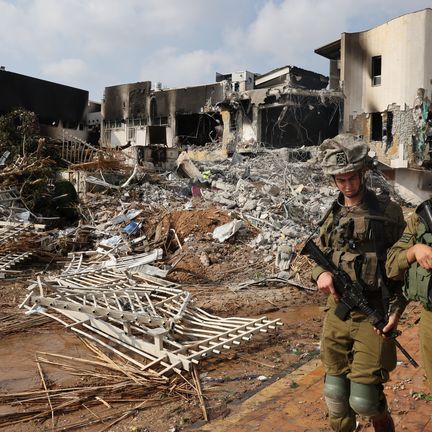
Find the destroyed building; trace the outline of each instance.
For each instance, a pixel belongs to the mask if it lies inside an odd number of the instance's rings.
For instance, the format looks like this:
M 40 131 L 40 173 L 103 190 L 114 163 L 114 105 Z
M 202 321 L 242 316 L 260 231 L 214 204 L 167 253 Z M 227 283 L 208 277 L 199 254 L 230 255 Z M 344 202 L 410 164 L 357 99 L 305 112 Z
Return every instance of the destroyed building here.
M 106 87 L 102 107 L 102 144 L 107 147 L 133 147 L 129 152 L 133 159 L 163 162 L 166 158 L 175 157 L 176 153 L 167 156 L 170 148 L 199 148 L 209 143 L 220 143 L 222 155 L 226 156 L 243 147 L 260 144 L 271 147 L 296 147 L 321 144 L 322 140 L 338 133 L 342 107 L 342 94 L 337 91 L 327 91 L 328 78 L 321 75 L 292 66 L 285 66 L 260 75 L 247 71 L 236 72 L 229 74 L 216 74 L 216 83 L 175 89 L 163 89 L 159 82 L 153 90 L 150 81 Z
M 341 92 L 325 90 L 328 84 L 328 78 L 319 74 L 292 66 L 285 66 L 273 70 L 261 75 L 256 75 L 253 89 L 237 93 L 232 96 L 232 102 L 236 108 L 235 119 L 236 134 L 235 141 L 238 145 L 243 146 L 250 144 L 261 143 L 269 147 L 296 147 L 318 145 L 325 139 L 337 135 L 343 107 Z
M 356 33 L 342 33 L 340 39 L 314 50 L 318 54 L 330 59 L 330 88 L 342 91 L 345 97 L 343 125 L 343 130 L 364 137 L 384 165 L 407 200 L 418 202 L 429 197 L 432 189 L 431 154 L 430 144 L 432 135 L 431 119 L 432 63 L 429 53 L 432 48 L 432 9 L 429 8 L 401 16 L 368 30 Z
M 100 104 L 95 102 L 89 102 L 89 95 L 88 91 L 44 80 L 31 77 L 8 71 L 1 67 L 0 72 L 0 115 L 4 115 L 16 109 L 23 109 L 34 112 L 38 118 L 41 134 L 54 139 L 70 141 L 75 139 L 84 140 L 95 144 L 99 141 L 100 118 Z
M 133 159 L 144 160 L 151 160 L 155 162 L 164 162 L 166 158 L 175 160 L 178 152 L 166 150 L 178 146 L 203 145 L 219 136 L 219 126 L 221 122 L 221 116 L 216 107 L 216 103 L 226 99 L 227 89 L 225 82 L 177 89 L 163 89 L 158 85 L 156 89 L 152 89 L 149 81 L 106 87 L 102 107 L 102 145 L 113 148 L 132 146 L 132 151 L 128 151 Z

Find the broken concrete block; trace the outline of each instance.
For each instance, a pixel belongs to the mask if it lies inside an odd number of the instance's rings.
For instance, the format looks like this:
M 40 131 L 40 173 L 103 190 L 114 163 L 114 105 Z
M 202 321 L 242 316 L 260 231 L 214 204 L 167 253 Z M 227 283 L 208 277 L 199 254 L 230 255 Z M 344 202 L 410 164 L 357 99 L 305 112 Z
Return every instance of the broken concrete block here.
M 265 240 L 262 234 L 260 232 L 255 239 L 253 241 L 254 244 L 258 246 L 263 245 L 265 242 Z
M 218 227 L 214 229 L 213 234 L 213 238 L 218 240 L 221 243 L 233 236 L 244 224 L 242 220 L 233 220 L 233 221 Z
M 257 201 L 252 199 L 248 199 L 244 204 L 242 208 L 243 211 L 251 211 L 255 209 L 257 205 Z
M 183 151 L 179 156 L 176 161 L 178 169 L 188 177 L 192 179 L 196 179 L 200 181 L 204 181 L 204 179 L 200 171 L 199 170 L 190 159 L 189 156 L 186 151 Z
M 231 163 L 234 164 L 240 164 L 244 161 L 244 157 L 238 153 L 236 152 L 234 152 L 231 159 Z
M 284 244 L 286 245 L 280 245 L 278 248 L 276 258 L 276 266 L 282 271 L 284 271 L 289 270 L 290 264 L 293 257 L 294 253 L 291 247 L 291 246 Z
M 204 267 L 209 267 L 211 263 L 210 260 L 210 259 L 206 252 L 202 252 L 200 256 L 200 261 Z
M 266 184 L 262 186 L 262 191 L 267 194 L 274 196 L 278 196 L 280 193 L 280 188 L 275 185 L 270 184 Z
M 297 226 L 297 228 L 292 226 L 285 226 L 281 231 L 286 237 L 291 238 L 297 238 L 299 233 L 299 230 Z
M 222 182 L 224 181 L 216 180 L 218 181 L 213 181 L 211 184 L 213 188 L 219 189 L 222 190 L 229 192 L 231 192 L 235 191 L 235 186 L 228 183 Z

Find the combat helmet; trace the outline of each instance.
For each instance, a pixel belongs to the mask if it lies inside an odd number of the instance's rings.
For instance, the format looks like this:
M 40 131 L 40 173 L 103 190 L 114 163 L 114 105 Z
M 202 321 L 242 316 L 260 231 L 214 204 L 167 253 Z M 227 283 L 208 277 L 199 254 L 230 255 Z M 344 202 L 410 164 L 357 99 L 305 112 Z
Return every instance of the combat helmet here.
M 347 134 L 340 134 L 332 138 L 324 140 L 320 146 L 318 156 L 321 161 L 321 165 L 325 175 L 337 175 L 359 170 L 366 168 L 371 159 L 368 155 L 369 147 L 363 140 L 351 134 L 345 133 Z

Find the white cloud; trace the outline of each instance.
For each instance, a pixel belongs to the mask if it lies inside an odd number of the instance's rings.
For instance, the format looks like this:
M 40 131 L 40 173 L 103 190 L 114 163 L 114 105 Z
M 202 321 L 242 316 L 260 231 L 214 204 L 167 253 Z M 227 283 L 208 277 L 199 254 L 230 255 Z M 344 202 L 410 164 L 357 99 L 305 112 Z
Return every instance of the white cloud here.
M 56 62 L 47 64 L 42 66 L 42 70 L 45 76 L 49 77 L 54 80 L 62 82 L 67 82 L 76 81 L 84 77 L 87 71 L 87 67 L 84 61 L 80 59 L 72 58 L 67 58 Z
M 327 72 L 327 61 L 313 53 L 314 49 L 338 38 L 342 32 L 361 31 L 407 12 L 430 6 L 430 0 L 308 0 L 221 0 L 217 2 L 196 0 L 0 0 L 0 63 L 6 65 L 7 69 L 33 76 L 51 79 L 90 90 L 91 94 L 100 97 L 105 86 L 145 79 L 163 82 L 170 86 L 190 85 L 213 81 L 216 71 L 227 73 L 232 71 L 245 69 L 262 73 L 279 66 L 290 64 L 323 72 Z
M 208 79 L 208 77 L 215 74 L 215 68 L 219 60 L 219 54 L 201 50 L 197 50 L 180 54 L 175 48 L 166 48 L 156 53 L 141 69 L 141 79 L 161 82 L 170 86 L 191 85 L 196 85 L 214 81 L 214 79 Z

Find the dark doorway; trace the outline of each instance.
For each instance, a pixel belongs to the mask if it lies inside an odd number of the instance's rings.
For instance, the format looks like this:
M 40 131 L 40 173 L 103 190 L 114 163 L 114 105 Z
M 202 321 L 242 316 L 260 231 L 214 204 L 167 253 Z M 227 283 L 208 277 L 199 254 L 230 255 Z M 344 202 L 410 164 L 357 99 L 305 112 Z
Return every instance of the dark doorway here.
M 162 144 L 166 145 L 167 144 L 166 133 L 166 127 L 164 126 L 148 126 L 149 136 L 149 143 L 150 145 L 157 144 Z
M 219 113 L 213 113 L 209 114 L 178 114 L 176 117 L 176 134 L 179 140 L 182 145 L 197 145 L 202 146 L 209 143 L 221 140 L 222 136 L 223 128 L 221 117 Z
M 339 118 L 340 110 L 338 104 L 331 104 L 327 105 L 317 104 L 316 101 L 307 101 L 301 104 L 280 106 L 261 109 L 261 140 L 267 145 L 273 147 L 289 147 L 294 148 L 304 146 L 311 146 L 318 145 L 325 139 L 337 135 L 339 127 Z
M 371 113 L 371 140 L 376 141 L 380 141 L 382 140 L 383 132 L 383 127 L 382 116 L 380 112 L 375 112 L 377 113 Z

